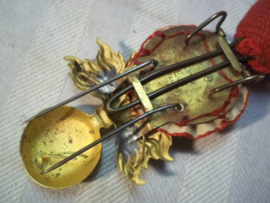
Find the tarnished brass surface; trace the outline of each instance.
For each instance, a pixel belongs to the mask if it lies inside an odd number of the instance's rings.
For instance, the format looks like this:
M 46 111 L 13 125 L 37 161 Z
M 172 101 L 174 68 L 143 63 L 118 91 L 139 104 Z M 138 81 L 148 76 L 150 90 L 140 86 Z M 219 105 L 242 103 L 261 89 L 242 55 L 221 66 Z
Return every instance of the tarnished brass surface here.
M 199 79 L 177 88 L 152 100 L 153 107 L 155 108 L 172 103 L 179 103 L 184 106 L 184 110 L 180 112 L 175 112 L 174 117 L 177 118 L 185 115 L 189 120 L 211 112 L 221 107 L 228 97 L 230 89 L 218 93 L 210 96 L 210 91 L 216 87 L 221 86 L 228 83 L 228 81 L 218 73 L 216 72 L 206 77 L 212 80 L 205 80 L 203 77 Z M 185 35 L 178 35 L 176 36 L 165 40 L 149 55 L 138 58 L 137 61 L 142 62 L 148 61 L 150 59 L 157 59 L 160 63 L 159 68 L 163 68 L 167 66 L 208 52 L 207 51 L 202 38 L 197 36 L 193 37 L 188 46 L 184 44 Z M 178 70 L 160 77 L 147 83 L 143 87 L 146 93 L 148 94 L 162 87 L 195 73 L 212 66 L 211 60 L 209 60 Z M 206 36 L 209 49 L 209 52 L 220 48 L 217 39 L 217 35 L 205 31 L 201 32 Z M 241 74 L 230 66 L 221 70 L 229 78 L 234 81 L 243 78 Z M 191 31 L 195 28 L 182 26 L 180 27 L 175 27 L 169 28 L 163 31 L 162 32 L 167 36 L 183 31 Z M 162 39 L 158 36 L 156 36 L 145 45 L 146 50 L 150 50 Z M 214 119 L 217 117 L 204 117 L 188 123 L 189 124 L 195 124 L 209 121 Z M 224 55 L 221 55 L 212 59 L 216 65 L 217 64 L 227 59 Z M 232 98 L 229 105 L 227 106 L 226 111 L 227 111 L 234 105 L 238 98 Z
M 45 169 L 49 167 L 75 152 L 90 143 L 100 138 L 99 129 L 102 127 L 107 127 L 111 125 L 111 121 L 106 117 L 106 113 L 101 109 L 97 109 L 96 113 L 90 116 L 74 108 L 65 106 L 57 109 L 29 123 L 22 134 L 20 146 L 20 154 L 26 170 L 30 177 L 37 183 L 46 187 L 55 188 L 64 188 L 79 183 L 89 175 L 96 165 L 99 159 L 101 150 L 101 144 L 94 147 L 75 158 L 61 167 L 53 171 L 46 174 L 39 174 Z

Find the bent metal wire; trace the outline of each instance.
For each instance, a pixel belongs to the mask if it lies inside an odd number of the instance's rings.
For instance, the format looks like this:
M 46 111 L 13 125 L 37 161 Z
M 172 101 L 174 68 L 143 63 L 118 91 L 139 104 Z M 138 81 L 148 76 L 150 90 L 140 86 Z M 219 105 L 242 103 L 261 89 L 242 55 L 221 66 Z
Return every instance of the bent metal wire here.
M 232 49 L 243 39 L 239 38 L 229 44 L 227 43 L 224 33 L 220 27 L 227 15 L 226 11 L 222 11 L 215 14 L 205 21 L 186 37 L 185 42 L 186 46 L 189 46 L 191 38 L 203 29 L 207 25 L 220 16 L 221 18 L 216 26 L 216 32 L 221 49 L 216 50 L 196 57 L 185 60 L 163 68 L 159 68 L 159 62 L 156 60 L 150 60 L 127 70 L 121 74 L 95 86 L 58 104 L 43 111 L 23 122 L 26 123 L 44 115 L 62 106 L 87 94 L 113 82 L 121 78 L 148 66 L 151 66 L 151 70 L 155 70 L 153 72 L 143 77 L 138 78 L 141 84 L 145 84 L 152 80 L 158 79 L 161 76 L 182 68 L 201 62 L 220 55 L 225 54 L 228 60 L 179 80 L 159 89 L 147 95 L 150 100 L 155 98 L 173 89 L 186 84 L 192 81 L 231 65 L 235 70 L 240 72 L 243 74 L 244 78 L 216 88 L 209 93 L 213 94 L 219 91 L 241 84 L 261 80 L 264 76 L 259 74 L 251 76 L 250 73 L 239 65 L 240 62 L 244 62 L 251 59 L 249 56 L 235 56 L 231 49 Z M 92 147 L 114 135 L 126 128 L 143 119 L 152 116 L 157 113 L 165 110 L 172 109 L 178 111 L 182 109 L 181 104 L 170 104 L 168 105 L 151 110 L 140 116 L 128 122 L 90 144 L 69 156 L 41 173 L 42 174 L 48 173 L 69 161 Z M 121 96 L 134 88 L 132 84 L 120 90 L 110 98 L 106 105 L 107 111 L 112 112 L 123 111 L 142 103 L 143 102 L 139 99 L 119 108 L 113 108 L 112 103 Z
M 50 168 L 42 172 L 41 174 L 44 174 L 53 170 L 61 166 L 72 159 L 81 154 L 87 150 L 95 146 L 101 142 L 107 139 L 113 135 L 137 122 L 158 112 L 159 112 L 173 108 L 173 109 L 181 111 L 181 105 L 179 104 L 169 104 L 171 105 L 164 106 L 153 110 L 148 112 L 125 124 L 121 126 L 115 130 L 103 136 L 99 139 L 90 144 L 71 155 L 59 162 Z

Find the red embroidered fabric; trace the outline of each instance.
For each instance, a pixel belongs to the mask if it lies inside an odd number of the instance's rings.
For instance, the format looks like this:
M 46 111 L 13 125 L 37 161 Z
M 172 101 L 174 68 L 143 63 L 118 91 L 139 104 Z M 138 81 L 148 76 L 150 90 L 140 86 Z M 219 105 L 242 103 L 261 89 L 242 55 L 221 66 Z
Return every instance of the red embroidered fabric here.
M 242 41 L 236 48 L 237 51 L 243 55 L 253 56 L 255 60 L 251 60 L 248 62 L 254 70 L 260 73 L 266 74 L 270 73 L 270 0 L 258 0 L 251 8 L 247 13 L 238 26 L 236 31 L 235 38 L 246 37 Z

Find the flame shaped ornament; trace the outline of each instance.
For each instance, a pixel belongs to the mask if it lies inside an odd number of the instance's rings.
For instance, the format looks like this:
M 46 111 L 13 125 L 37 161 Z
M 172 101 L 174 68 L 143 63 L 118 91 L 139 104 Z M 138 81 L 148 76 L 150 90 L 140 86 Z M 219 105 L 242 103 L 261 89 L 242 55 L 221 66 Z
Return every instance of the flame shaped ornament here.
M 97 43 L 100 49 L 98 52 L 96 59 L 96 63 L 88 59 L 83 61 L 73 56 L 67 56 L 63 58 L 70 63 L 68 65 L 71 71 L 70 75 L 73 80 L 75 84 L 79 89 L 84 91 L 99 84 L 103 83 L 103 82 L 116 76 L 123 72 L 130 60 L 135 54 L 135 50 L 131 55 L 127 62 L 125 62 L 121 53 L 115 54 L 109 47 L 109 46 L 103 43 L 97 38 Z M 91 93 L 93 95 L 102 98 L 108 98 L 104 95 L 110 94 L 119 87 L 123 80 L 124 79 L 120 79 L 102 87 Z

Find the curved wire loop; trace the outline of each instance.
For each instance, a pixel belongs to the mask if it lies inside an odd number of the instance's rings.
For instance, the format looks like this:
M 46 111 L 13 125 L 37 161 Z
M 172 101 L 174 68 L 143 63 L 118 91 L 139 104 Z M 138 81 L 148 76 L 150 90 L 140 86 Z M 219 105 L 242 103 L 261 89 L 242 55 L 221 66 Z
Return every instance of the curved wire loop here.
M 243 78 L 239 80 L 232 82 L 216 88 L 212 89 L 210 92 L 211 95 L 223 90 L 233 87 L 243 84 L 255 82 L 257 82 L 263 79 L 265 76 L 260 74 L 256 74 L 256 75 L 249 76 L 245 78 Z
M 200 31 L 206 26 L 214 20 L 219 17 L 222 16 L 222 17 L 218 22 L 216 26 L 216 32 L 218 32 L 222 23 L 223 23 L 227 16 L 227 13 L 225 11 L 221 11 L 213 15 L 205 21 L 199 26 L 198 26 L 196 30 L 188 35 L 187 36 L 185 40 L 185 44 L 188 45 L 191 38 Z

